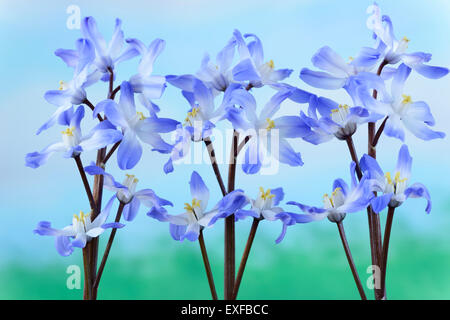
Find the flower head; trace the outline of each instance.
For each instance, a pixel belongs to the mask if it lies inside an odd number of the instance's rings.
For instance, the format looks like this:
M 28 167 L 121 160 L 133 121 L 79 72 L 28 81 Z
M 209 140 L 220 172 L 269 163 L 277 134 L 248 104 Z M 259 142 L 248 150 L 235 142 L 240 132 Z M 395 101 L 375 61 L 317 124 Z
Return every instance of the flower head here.
M 432 204 L 430 196 L 428 191 L 424 185 L 419 183 L 410 184 L 410 180 L 412 160 L 407 146 L 403 144 L 399 151 L 397 165 L 394 172 L 388 172 L 384 173 L 375 159 L 368 155 L 364 155 L 361 159 L 361 168 L 367 174 L 372 191 L 383 193 L 371 201 L 372 209 L 378 213 L 388 206 L 393 207 L 399 207 L 408 197 L 424 197 L 427 201 L 426 212 L 430 213 Z
M 33 232 L 42 236 L 54 236 L 55 240 L 56 248 L 59 254 L 63 256 L 69 256 L 73 251 L 73 247 L 84 248 L 91 239 L 100 236 L 107 228 L 121 228 L 125 225 L 118 223 L 105 223 L 109 215 L 114 199 L 112 196 L 103 210 L 93 221 L 91 217 L 91 213 L 84 214 L 81 210 L 79 215 L 74 214 L 72 221 L 72 224 L 62 229 L 55 229 L 51 227 L 51 223 L 47 221 L 43 221 L 39 222 L 37 227 Z

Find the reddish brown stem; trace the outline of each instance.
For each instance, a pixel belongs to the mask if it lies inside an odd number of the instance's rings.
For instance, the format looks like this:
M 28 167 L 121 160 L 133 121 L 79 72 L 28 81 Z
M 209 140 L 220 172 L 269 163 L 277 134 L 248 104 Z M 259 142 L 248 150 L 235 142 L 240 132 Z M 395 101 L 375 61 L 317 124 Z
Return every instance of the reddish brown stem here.
M 386 293 L 385 295 L 386 287 L 386 280 L 387 266 L 388 254 L 390 238 L 393 220 L 395 209 L 394 207 L 389 207 L 388 210 L 387 218 L 386 222 L 385 229 L 383 244 L 382 262 L 381 275 L 381 289 L 384 294 L 384 299 L 386 299 Z
M 95 292 L 95 296 L 96 296 L 98 288 L 107 260 L 109 256 L 110 250 L 116 234 L 117 230 L 117 228 L 113 228 L 111 231 L 103 256 L 103 257 L 98 270 L 93 286 L 93 292 Z M 121 201 L 115 218 L 116 223 L 120 222 L 121 217 L 125 204 Z
M 350 268 L 356 285 L 359 293 L 362 300 L 367 300 L 364 290 L 355 266 L 351 253 L 346 237 L 344 228 L 342 222 L 338 222 L 340 223 L 336 223 L 339 231 L 339 233 L 344 249 Z
M 205 145 L 206 145 L 211 162 L 212 167 L 214 172 L 223 196 L 225 196 L 227 193 L 221 174 L 216 160 L 214 148 L 212 142 L 209 138 L 205 138 L 204 141 Z
M 245 269 L 246 265 L 251 249 L 256 233 L 259 223 L 260 219 L 254 219 L 251 227 L 250 231 L 244 251 L 240 264 L 236 278 L 233 290 L 232 300 L 236 300 L 240 286 Z
M 212 297 L 213 300 L 218 300 L 218 298 L 216 290 L 212 272 L 208 257 L 203 235 L 203 230 L 201 230 L 198 238 L 201 251 L 204 264 L 207 277 Z

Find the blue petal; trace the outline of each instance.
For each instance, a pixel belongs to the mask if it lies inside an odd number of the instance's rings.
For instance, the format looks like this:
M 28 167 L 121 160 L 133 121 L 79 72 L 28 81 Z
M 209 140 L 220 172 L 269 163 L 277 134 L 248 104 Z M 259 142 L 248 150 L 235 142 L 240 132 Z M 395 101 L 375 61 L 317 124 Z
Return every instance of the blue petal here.
M 186 232 L 187 226 L 185 225 L 181 225 L 169 224 L 169 229 L 170 233 L 174 240 L 180 241 L 184 240 L 184 236 Z
M 345 197 L 347 195 L 349 190 L 348 187 L 347 183 L 342 179 L 338 178 L 339 179 L 334 180 L 333 185 L 333 192 L 336 188 L 340 188 Z
M 195 171 L 193 171 L 191 175 L 191 178 L 189 183 L 190 185 L 190 190 L 192 198 L 194 198 L 198 200 L 200 200 L 200 205 L 204 211 L 204 209 L 205 209 L 209 199 L 209 189 L 208 189 L 200 175 Z
M 324 72 L 313 71 L 307 68 L 303 68 L 300 73 L 300 78 L 306 83 L 312 86 L 317 88 L 328 89 L 339 89 L 345 85 L 347 78 L 336 77 Z
M 409 153 L 409 152 L 408 148 L 406 144 L 402 145 L 399 151 L 397 163 L 396 167 L 396 171 L 400 172 L 400 176 L 403 178 L 407 178 L 410 176 L 412 163 L 412 158 Z
M 402 127 L 400 120 L 396 117 L 389 117 L 386 122 L 384 132 L 387 136 L 393 137 L 402 140 L 400 141 L 404 141 L 405 135 L 405 133 Z
M 252 210 L 251 210 L 240 209 L 235 212 L 235 219 L 236 221 L 245 219 L 247 217 L 259 218 L 260 216 L 259 214 Z
M 299 138 L 304 137 L 311 134 L 311 130 L 299 116 L 284 116 L 274 120 L 275 128 L 279 130 L 279 136 L 286 138 Z
M 123 210 L 123 215 L 125 220 L 128 221 L 133 221 L 135 218 L 139 210 L 140 206 L 140 201 L 135 197 L 134 196 L 132 200 L 130 203 L 126 204 Z
M 242 165 L 242 167 L 243 171 L 247 174 L 256 174 L 260 169 L 262 165 L 259 153 L 259 145 L 258 143 L 257 150 L 258 148 L 257 153 L 255 158 L 250 156 L 250 145 L 246 150 L 244 159 L 244 163 Z
M 435 66 L 431 66 L 423 64 L 420 64 L 414 67 L 415 72 L 416 71 L 420 74 L 428 78 L 433 79 L 438 79 L 443 77 L 448 74 L 449 70 L 448 68 L 441 67 Z
M 374 212 L 378 213 L 385 209 L 388 205 L 391 199 L 393 194 L 392 193 L 388 193 L 380 196 L 374 197 L 371 202 L 371 205 Z
M 275 197 L 273 199 L 273 206 L 277 206 L 284 198 L 284 193 L 283 188 L 279 187 L 280 188 L 271 189 L 271 194 L 275 195 Z
M 405 190 L 405 195 L 408 199 L 409 197 L 413 198 L 422 197 L 427 200 L 427 205 L 425 210 L 428 214 L 431 212 L 432 204 L 430 195 L 427 189 L 423 184 L 419 183 L 415 183 Z
M 123 170 L 132 169 L 139 161 L 142 155 L 142 147 L 136 136 L 136 134 L 130 130 L 126 130 L 121 143 L 120 144 L 118 149 L 117 158 L 119 168 Z
M 300 153 L 295 151 L 287 141 L 287 140 L 280 138 L 279 141 L 279 154 L 277 155 L 273 155 L 281 162 L 287 164 L 291 166 L 302 166 L 303 162 Z
M 304 212 L 305 212 L 311 215 L 312 214 L 324 213 L 326 210 L 322 208 L 315 207 L 309 206 L 293 201 L 290 201 L 286 203 L 289 205 L 294 205 Z
M 57 236 L 55 239 L 55 244 L 57 252 L 62 256 L 69 256 L 73 251 L 72 245 L 70 241 L 70 238 L 66 236 Z
M 185 75 L 177 76 L 173 75 L 169 75 L 167 76 L 166 77 L 166 81 L 172 85 L 185 91 L 189 92 L 193 92 L 193 86 L 194 82 L 197 78 L 195 76 L 191 75 Z
M 248 58 L 239 62 L 232 70 L 232 72 L 234 80 L 239 81 L 256 81 L 260 80 L 260 76 L 254 65 L 253 61 L 249 58 Z

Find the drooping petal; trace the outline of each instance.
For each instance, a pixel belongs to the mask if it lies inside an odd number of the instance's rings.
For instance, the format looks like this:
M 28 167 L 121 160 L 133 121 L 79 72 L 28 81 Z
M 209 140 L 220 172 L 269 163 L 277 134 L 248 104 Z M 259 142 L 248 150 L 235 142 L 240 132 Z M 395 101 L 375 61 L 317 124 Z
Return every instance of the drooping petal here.
M 420 65 L 415 66 L 414 69 L 416 71 L 420 74 L 430 79 L 437 79 L 441 78 L 445 76 L 449 73 L 449 69 L 444 67 L 432 66 L 427 65 L 423 64 L 418 64 Z
M 125 220 L 128 221 L 133 221 L 137 214 L 139 210 L 140 206 L 140 202 L 138 198 L 134 197 L 133 198 L 130 203 L 126 204 L 123 210 L 123 215 Z
M 322 208 L 314 207 L 306 205 L 294 201 L 290 201 L 286 203 L 289 205 L 294 205 L 304 212 L 308 213 L 309 215 L 322 213 L 326 212 L 326 210 Z
M 405 196 L 408 198 L 416 198 L 421 197 L 427 200 L 427 205 L 425 209 L 425 210 L 428 214 L 431 212 L 432 204 L 430 195 L 427 189 L 423 184 L 419 183 L 415 183 L 405 190 Z
M 83 248 L 86 246 L 87 238 L 85 233 L 83 232 L 81 232 L 77 234 L 75 238 L 72 242 L 72 246 L 74 247 Z
M 421 120 L 417 120 L 413 119 L 407 116 L 402 119 L 405 127 L 418 138 L 426 141 L 436 139 L 442 138 L 446 137 L 444 132 L 435 131 L 430 129 L 426 123 Z
M 192 242 L 197 240 L 199 236 L 200 230 L 200 225 L 197 223 L 192 223 L 187 226 L 185 233 L 182 238 L 181 241 L 185 239 L 187 239 Z
M 391 200 L 393 194 L 391 193 L 387 193 L 389 194 L 384 194 L 373 198 L 371 202 L 371 205 L 374 212 L 379 213 L 386 208 Z
M 46 163 L 48 159 L 54 152 L 58 152 L 65 151 L 66 149 L 65 145 L 61 142 L 50 145 L 39 152 L 36 152 L 28 153 L 25 158 L 26 166 L 33 168 L 37 168 L 41 166 Z
M 187 229 L 187 225 L 176 225 L 171 223 L 169 226 L 170 233 L 174 240 L 180 241 L 184 240 L 184 237 L 183 237 L 185 234 Z
M 72 254 L 73 250 L 71 242 L 69 237 L 65 236 L 57 236 L 55 239 L 55 246 L 58 253 L 62 256 L 68 256 Z
M 273 155 L 281 162 L 287 164 L 291 166 L 302 166 L 303 162 L 300 153 L 295 151 L 292 147 L 287 141 L 286 139 L 280 138 L 279 141 L 279 153 Z

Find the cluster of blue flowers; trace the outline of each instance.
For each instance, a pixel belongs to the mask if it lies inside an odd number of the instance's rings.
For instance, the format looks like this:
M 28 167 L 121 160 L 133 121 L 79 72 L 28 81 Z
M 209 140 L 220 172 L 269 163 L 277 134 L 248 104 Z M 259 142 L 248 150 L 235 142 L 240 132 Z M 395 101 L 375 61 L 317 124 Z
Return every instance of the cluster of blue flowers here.
M 52 153 L 62 152 L 65 158 L 78 158 L 86 151 L 110 147 L 113 153 L 117 147 L 117 165 L 122 170 L 133 169 L 141 159 L 143 148 L 149 144 L 152 150 L 167 155 L 168 159 L 163 168 L 165 173 L 173 172 L 174 162 L 186 156 L 192 143 L 210 141 L 218 121 L 228 121 L 236 132 L 246 137 L 243 170 L 246 174 L 255 174 L 261 171 L 265 151 L 272 152 L 274 148 L 265 142 L 276 131 L 279 151 L 271 153 L 279 162 L 292 166 L 304 165 L 300 153 L 291 146 L 289 139 L 300 139 L 316 145 L 335 138 L 348 141 L 362 124 L 382 121 L 380 133 L 405 141 L 405 130 L 422 140 L 443 138 L 445 134 L 431 129 L 435 122 L 428 105 L 422 101 L 414 101 L 403 89 L 412 70 L 430 79 L 438 79 L 449 73 L 447 68 L 427 65 L 432 55 L 421 52 L 407 53 L 409 39 L 405 38 L 399 40 L 394 36 L 392 22 L 388 16 L 382 16 L 376 3 L 369 8 L 368 28 L 373 32 L 374 46 L 362 48 L 356 57 L 347 62 L 329 47 L 320 48 L 312 59 L 312 64 L 323 71 L 316 71 L 305 68 L 300 71 L 300 79 L 314 87 L 331 90 L 344 89 L 353 101 L 351 106 L 316 95 L 282 82 L 292 74 L 292 69 L 276 69 L 273 60 L 265 60 L 261 40 L 255 34 L 242 34 L 236 29 L 223 49 L 217 55 L 214 63 L 208 54 L 201 61 L 199 70 L 194 74 L 158 76 L 152 74 L 155 61 L 164 49 L 165 41 L 157 38 L 148 47 L 138 39 L 125 39 L 121 27 L 121 21 L 117 18 L 112 38 L 108 44 L 98 30 L 94 18 L 88 17 L 82 20 L 82 37 L 75 42 L 75 49 L 60 49 L 55 52 L 74 71 L 73 80 L 60 83 L 60 89 L 45 92 L 45 99 L 58 108 L 50 119 L 39 128 L 38 134 L 56 125 L 63 126 L 62 141 L 50 145 L 41 150 L 26 155 L 26 165 L 35 169 L 46 163 Z M 291 200 L 285 204 L 298 207 L 303 213 L 295 213 L 279 207 L 285 196 L 282 188 L 259 189 L 255 198 L 248 195 L 253 193 L 238 189 L 227 194 L 214 206 L 208 207 L 210 192 L 200 175 L 194 171 L 189 182 L 192 200 L 185 204 L 185 212 L 177 215 L 169 214 L 166 208 L 171 202 L 161 198 L 151 189 L 136 190 L 137 178 L 127 173 L 122 183 L 106 172 L 102 161 L 84 167 L 85 174 L 103 177 L 104 187 L 116 193 L 93 220 L 90 213 L 75 215 L 71 225 L 60 230 L 52 228 L 50 222 L 42 221 L 35 230 L 36 234 L 55 236 L 57 249 L 61 255 L 70 255 L 75 247 L 85 248 L 87 242 L 103 233 L 105 229 L 125 227 L 118 221 L 108 223 L 107 218 L 115 199 L 123 206 L 123 216 L 126 221 L 133 221 L 142 205 L 148 208 L 147 216 L 169 224 L 173 239 L 196 241 L 202 229 L 213 226 L 218 220 L 234 215 L 236 221 L 250 217 L 260 220 L 281 221 L 284 229 L 276 242 L 283 240 L 288 226 L 325 219 L 338 223 L 349 213 L 361 211 L 371 206 L 377 214 L 387 207 L 399 207 L 408 197 L 422 197 L 427 200 L 426 213 L 431 211 L 431 198 L 424 184 L 410 183 L 412 157 L 404 143 L 399 152 L 397 166 L 392 173 L 384 172 L 374 157 L 366 154 L 350 163 L 350 184 L 339 178 L 333 182 L 331 193 L 323 195 L 323 206 L 314 207 Z M 177 87 L 188 102 L 186 118 L 181 121 L 157 116 L 160 110 L 153 100 L 161 98 L 168 84 Z M 116 76 L 116 66 L 121 62 L 139 56 L 138 72 L 115 88 L 111 87 Z M 99 81 L 111 84 L 108 98 L 94 105 L 89 100 L 85 89 Z M 266 85 L 276 92 L 258 113 L 253 91 Z M 286 99 L 308 107 L 294 115 L 275 116 Z M 84 136 L 80 130 L 86 107 L 99 122 Z M 162 134 L 174 132 L 175 141 L 165 141 Z M 115 101 L 116 92 L 120 98 Z

